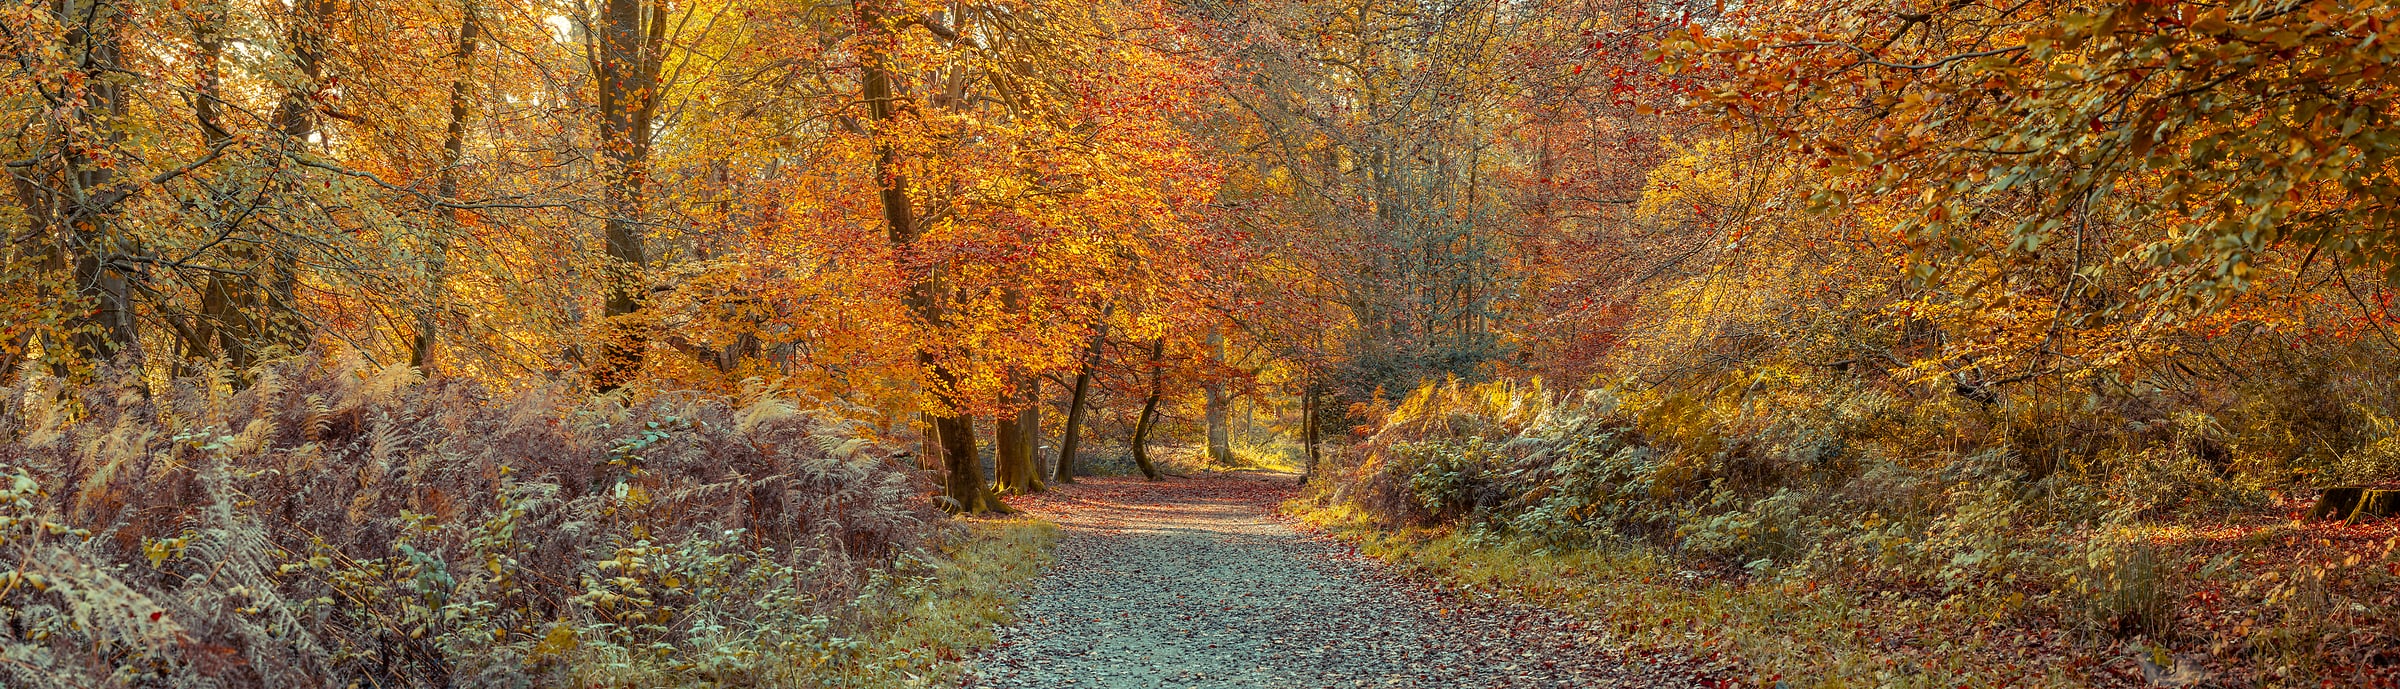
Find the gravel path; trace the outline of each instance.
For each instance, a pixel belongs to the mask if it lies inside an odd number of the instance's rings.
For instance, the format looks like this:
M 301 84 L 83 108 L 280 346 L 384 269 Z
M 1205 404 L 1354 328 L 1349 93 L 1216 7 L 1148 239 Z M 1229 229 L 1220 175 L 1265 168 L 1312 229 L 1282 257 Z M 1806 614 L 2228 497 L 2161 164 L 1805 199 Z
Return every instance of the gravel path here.
M 1013 503 L 1064 527 L 1058 563 L 1021 605 L 1016 623 L 997 630 L 998 642 L 979 659 L 966 684 L 975 687 L 1508 687 L 1687 686 L 1689 679 L 1668 671 L 1633 671 L 1571 616 L 1493 601 L 1463 601 L 1399 577 L 1334 542 L 1301 534 L 1272 516 L 1273 506 L 1291 493 L 1291 476 L 1237 475 L 1149 483 L 1128 479 L 1102 479 Z

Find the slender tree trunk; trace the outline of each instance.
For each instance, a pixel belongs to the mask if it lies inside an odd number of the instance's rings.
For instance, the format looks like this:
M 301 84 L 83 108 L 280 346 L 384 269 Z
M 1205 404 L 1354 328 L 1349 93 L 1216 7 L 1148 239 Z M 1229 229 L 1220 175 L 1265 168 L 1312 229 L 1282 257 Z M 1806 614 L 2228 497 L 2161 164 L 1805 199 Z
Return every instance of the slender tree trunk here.
M 1089 356 L 1079 370 L 1069 397 L 1066 418 L 1052 476 L 1056 483 L 1070 484 L 1075 482 L 1080 434 L 1085 416 L 1093 366 Z M 1095 338 L 1093 350 L 1097 350 L 1098 342 Z
M 1077 470 L 1077 456 L 1081 429 L 1086 412 L 1088 392 L 1092 375 L 1091 366 L 1087 363 L 1078 373 L 1068 401 L 1067 417 L 1063 428 L 1052 476 L 1054 482 L 1065 484 L 1076 483 L 1074 476 Z
M 1231 466 L 1233 462 L 1230 446 L 1229 411 L 1229 399 L 1223 382 L 1216 374 L 1222 367 L 1224 352 L 1222 332 L 1212 330 L 1207 340 L 1214 370 L 1204 379 L 1204 417 L 1206 428 L 1207 455 L 1211 463 L 1218 466 Z
M 1087 347 L 1070 396 L 1060 444 L 1052 476 L 1055 482 L 1064 484 L 1073 483 L 1077 465 L 1080 435 L 1088 404 L 1088 393 L 1094 369 L 1098 362 L 1105 339 L 1109 309 L 1103 308 L 1101 319 L 1096 323 L 1092 338 Z
M 647 261 L 642 232 L 654 109 L 659 100 L 659 77 L 667 20 L 664 6 L 648 5 L 641 0 L 604 0 L 596 29 L 593 72 L 598 85 L 601 151 L 603 160 L 602 201 L 608 215 L 603 225 L 608 278 L 599 343 L 600 357 L 593 373 L 595 387 L 603 391 L 616 389 L 638 375 L 650 330 L 638 317 L 647 293 Z
M 1302 435 L 1305 463 L 1300 481 L 1303 485 L 1311 479 L 1319 461 L 1318 429 L 1319 423 L 1319 394 L 1317 386 L 1312 377 L 1305 387 L 1303 392 Z
M 288 86 L 273 115 L 276 130 L 281 136 L 286 155 L 303 155 L 318 133 L 317 95 L 324 78 L 325 35 L 334 18 L 334 0 L 294 0 L 292 22 L 286 31 L 291 61 L 301 74 L 301 81 Z M 263 304 L 247 304 L 252 314 L 243 320 L 251 329 L 243 334 L 248 358 L 257 356 L 261 347 L 288 355 L 308 346 L 310 337 L 298 303 L 299 259 L 295 243 L 271 236 L 262 238 L 261 245 L 268 248 Z
M 1151 375 L 1150 387 L 1131 440 L 1132 452 L 1138 468 L 1149 481 L 1161 480 L 1162 474 L 1150 457 L 1147 451 L 1147 440 L 1150 433 L 1155 428 L 1158 408 L 1163 388 L 1163 347 L 1164 337 L 1153 340 L 1150 353 Z
M 459 177 L 473 89 L 473 55 L 479 44 L 477 10 L 474 0 L 461 2 L 462 18 L 454 58 L 456 71 L 450 88 L 449 119 L 445 133 L 441 164 L 436 183 L 438 199 L 455 204 L 458 197 Z M 430 373 L 437 336 L 436 316 L 441 310 L 450 240 L 460 227 L 457 208 L 442 208 L 438 214 L 442 219 L 431 240 L 424 269 L 424 293 L 420 295 L 409 364 L 422 372 Z
M 875 123 L 876 176 L 880 184 L 879 197 L 889 241 L 903 257 L 914 252 L 918 234 L 908 196 L 909 181 L 900 168 L 897 149 L 890 143 L 888 129 L 900 115 L 901 103 L 893 86 L 888 54 L 897 40 L 883 20 L 879 0 L 859 0 L 856 6 L 870 34 L 863 44 L 862 96 Z M 938 360 L 930 347 L 920 346 L 917 357 L 920 367 L 928 373 L 939 412 L 928 412 L 942 448 L 942 464 L 948 474 L 945 485 L 946 508 L 963 513 L 1011 511 L 984 480 L 974 444 L 973 422 L 959 403 L 956 375 Z M 913 278 L 906 301 L 928 335 L 938 332 L 944 318 L 937 297 L 943 290 L 939 268 L 929 269 Z
M 1022 428 L 1021 439 L 1038 490 L 1046 489 L 1044 477 L 1049 475 L 1039 449 L 1042 433 L 1042 397 L 1039 391 L 1039 379 L 1036 378 L 1032 390 L 1024 402 L 1026 406 L 1018 413 L 1017 423 Z
M 937 472 L 946 471 L 946 467 L 942 462 L 943 452 L 938 433 L 931 414 L 920 412 L 918 418 L 923 434 L 920 442 L 917 465 L 924 470 Z
M 201 145 L 205 148 L 214 148 L 230 139 L 230 134 L 223 126 L 220 110 L 222 102 L 222 59 L 228 14 L 224 3 L 214 0 L 197 5 L 194 12 L 193 35 L 198 54 L 196 62 L 197 74 L 193 103 L 195 120 L 201 135 Z M 228 275 L 211 271 L 202 286 L 201 316 L 193 323 L 195 336 L 183 344 L 186 361 L 204 362 L 212 359 L 221 351 L 230 356 L 247 356 L 232 344 L 218 348 L 218 339 L 229 339 L 239 328 L 232 321 L 240 316 L 231 307 L 234 282 Z M 210 223 L 223 231 L 223 203 L 219 192 L 209 189 Z M 228 252 L 240 257 L 239 249 Z
M 1242 422 L 1234 434 L 1243 439 L 1247 443 L 1255 443 L 1256 414 L 1259 401 L 1254 398 L 1245 402 L 1242 407 L 1243 411 Z

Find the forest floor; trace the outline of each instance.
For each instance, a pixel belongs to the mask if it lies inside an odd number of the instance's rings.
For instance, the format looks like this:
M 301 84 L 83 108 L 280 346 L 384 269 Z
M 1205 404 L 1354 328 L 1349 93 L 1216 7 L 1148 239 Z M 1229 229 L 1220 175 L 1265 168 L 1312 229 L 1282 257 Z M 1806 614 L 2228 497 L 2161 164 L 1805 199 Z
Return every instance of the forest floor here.
M 1634 662 L 1575 616 L 1474 594 L 1461 596 L 1396 573 L 1338 541 L 1297 531 L 1275 512 L 1295 491 L 1295 476 L 1268 472 L 1233 472 L 1147 483 L 1137 478 L 1096 477 L 1042 494 L 1012 498 L 1012 505 L 1062 528 L 1056 563 L 1021 603 L 1014 622 L 994 630 L 997 642 L 968 671 L 968 687 L 1680 687 L 1700 684 L 1688 667 Z

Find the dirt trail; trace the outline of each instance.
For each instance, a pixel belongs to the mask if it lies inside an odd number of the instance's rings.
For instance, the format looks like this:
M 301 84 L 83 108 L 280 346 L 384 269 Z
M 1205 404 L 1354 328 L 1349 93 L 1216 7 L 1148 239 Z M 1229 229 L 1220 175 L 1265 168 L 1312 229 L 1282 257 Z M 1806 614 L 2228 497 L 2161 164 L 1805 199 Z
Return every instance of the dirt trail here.
M 1273 507 L 1292 491 L 1289 475 L 1235 475 L 1151 483 L 1130 479 L 1102 479 L 1013 503 L 1063 526 L 1058 563 L 1021 605 L 1016 624 L 998 630 L 998 643 L 978 660 L 969 687 L 1525 687 L 1667 686 L 1656 673 L 1633 673 L 1578 622 L 1560 613 L 1490 601 L 1464 601 L 1417 586 L 1327 540 L 1304 535 L 1272 516 Z

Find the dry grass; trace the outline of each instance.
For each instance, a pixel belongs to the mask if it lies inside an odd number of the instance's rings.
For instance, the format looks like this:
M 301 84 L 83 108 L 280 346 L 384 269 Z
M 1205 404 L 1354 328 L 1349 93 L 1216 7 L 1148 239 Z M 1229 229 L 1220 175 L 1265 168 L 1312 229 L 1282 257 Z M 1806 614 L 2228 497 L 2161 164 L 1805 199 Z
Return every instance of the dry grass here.
M 849 669 L 851 686 L 875 689 L 951 685 L 959 678 L 965 658 L 993 641 L 990 627 L 1007 620 L 1028 583 L 1049 565 L 1060 532 L 1055 524 L 1035 519 L 974 519 L 940 548 L 946 557 L 925 570 L 921 588 L 913 596 L 898 599 L 908 604 L 882 607 L 864 655 L 874 661 Z

